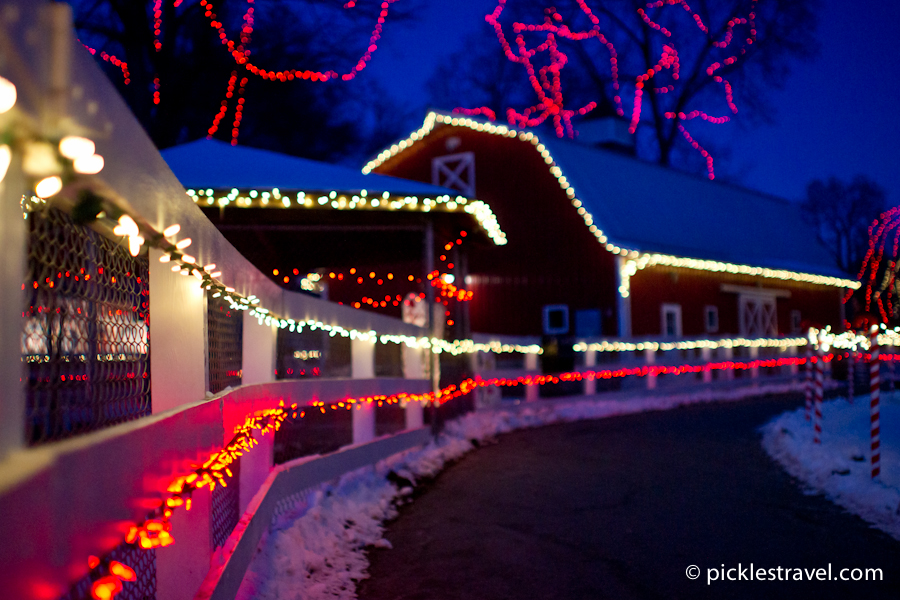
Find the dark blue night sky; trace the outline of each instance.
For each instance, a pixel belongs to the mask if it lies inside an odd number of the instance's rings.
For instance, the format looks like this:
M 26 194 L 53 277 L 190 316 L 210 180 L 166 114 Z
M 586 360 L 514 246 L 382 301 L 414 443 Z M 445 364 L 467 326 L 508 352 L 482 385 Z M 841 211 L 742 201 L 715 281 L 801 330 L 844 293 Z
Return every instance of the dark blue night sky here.
M 894 176 L 900 161 L 900 115 L 897 108 L 900 69 L 896 44 L 900 22 L 900 1 L 852 3 L 824 0 L 817 35 L 822 44 L 821 54 L 812 62 L 795 64 L 785 90 L 772 94 L 778 119 L 773 126 L 761 126 L 749 131 L 736 122 L 722 127 L 721 140 L 731 144 L 733 156 L 716 160 L 717 175 L 737 181 L 750 188 L 792 199 L 802 198 L 809 180 L 834 175 L 847 180 L 858 174 L 866 174 L 887 189 L 890 204 L 900 204 L 900 185 Z M 370 74 L 377 76 L 399 101 L 417 109 L 424 118 L 426 102 L 423 86 L 437 61 L 456 50 L 467 33 L 481 30 L 489 41 L 494 34 L 483 18 L 497 3 L 493 0 L 458 0 L 450 10 L 447 3 L 431 2 L 421 9 L 416 20 L 397 24 L 387 23 L 383 40 L 370 68 Z

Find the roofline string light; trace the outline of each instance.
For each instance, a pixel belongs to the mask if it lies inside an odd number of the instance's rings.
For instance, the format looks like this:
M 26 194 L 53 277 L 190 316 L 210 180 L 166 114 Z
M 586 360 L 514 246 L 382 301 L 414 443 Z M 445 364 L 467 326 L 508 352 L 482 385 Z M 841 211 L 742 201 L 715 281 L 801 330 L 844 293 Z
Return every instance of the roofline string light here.
M 768 338 L 743 338 L 693 339 L 672 341 L 651 339 L 639 341 L 602 340 L 594 342 L 583 341 L 572 345 L 575 352 L 609 352 L 660 351 L 731 348 L 745 347 L 750 348 L 777 348 L 781 349 L 801 347 L 809 345 L 814 346 L 824 341 L 831 348 L 856 351 L 870 348 L 870 339 L 867 332 L 846 331 L 839 333 L 834 333 L 829 326 L 823 329 L 811 328 L 806 337 Z M 882 324 L 878 339 L 879 347 L 900 347 L 900 326 L 889 329 Z
M 793 337 L 791 338 L 733 338 L 711 339 L 695 339 L 671 341 L 661 340 L 626 341 L 612 340 L 603 340 L 596 342 L 579 342 L 572 347 L 575 352 L 628 352 L 649 350 L 656 351 L 731 348 L 745 347 L 750 348 L 784 348 L 799 347 L 807 345 L 808 341 L 806 337 Z
M 472 215 L 488 236 L 497 245 L 506 245 L 507 239 L 488 203 L 459 196 L 446 195 L 422 197 L 415 195 L 398 195 L 385 191 L 380 194 L 370 192 L 364 189 L 355 194 L 333 190 L 328 192 L 312 191 L 293 191 L 283 194 L 279 188 L 265 189 L 243 189 L 218 190 L 210 189 L 187 189 L 187 194 L 197 205 L 225 207 L 232 205 L 239 208 L 258 208 L 360 210 L 466 213 Z
M 380 153 L 363 167 L 362 172 L 368 174 L 430 134 L 438 124 L 456 127 L 464 127 L 477 131 L 530 143 L 538 151 L 554 177 L 590 231 L 606 250 L 613 254 L 627 258 L 621 269 L 622 283 L 618 293 L 624 298 L 630 294 L 630 277 L 646 267 L 658 265 L 712 272 L 729 273 L 843 288 L 858 289 L 861 283 L 853 280 L 793 271 L 676 256 L 628 249 L 612 243 L 577 196 L 574 188 L 568 181 L 546 147 L 541 142 L 537 134 L 529 131 L 520 131 L 507 126 L 481 122 L 474 119 L 436 112 L 429 112 L 422 126 L 408 137 Z

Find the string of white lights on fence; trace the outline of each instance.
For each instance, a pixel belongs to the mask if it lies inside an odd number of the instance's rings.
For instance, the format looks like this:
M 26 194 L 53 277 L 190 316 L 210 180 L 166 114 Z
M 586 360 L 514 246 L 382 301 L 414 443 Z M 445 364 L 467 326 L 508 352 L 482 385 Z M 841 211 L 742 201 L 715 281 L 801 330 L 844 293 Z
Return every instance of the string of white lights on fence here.
M 649 266 L 658 265 L 712 272 L 721 272 L 844 288 L 857 289 L 861 286 L 858 281 L 814 274 L 708 260 L 645 252 L 621 247 L 611 242 L 580 199 L 547 148 L 533 132 L 517 130 L 508 126 L 479 121 L 474 119 L 430 112 L 420 128 L 405 139 L 384 150 L 362 168 L 362 173 L 367 174 L 429 135 L 438 123 L 455 127 L 464 127 L 477 131 L 508 138 L 517 138 L 521 141 L 530 143 L 540 155 L 577 212 L 589 230 L 607 251 L 627 259 L 620 266 L 621 284 L 618 291 L 623 298 L 630 295 L 630 278 L 639 271 Z
M 603 352 L 662 351 L 731 348 L 745 347 L 750 348 L 786 348 L 804 346 L 809 342 L 806 337 L 776 338 L 738 338 L 679 340 L 655 340 L 633 341 L 604 340 L 596 342 L 579 342 L 572 347 L 575 352 Z

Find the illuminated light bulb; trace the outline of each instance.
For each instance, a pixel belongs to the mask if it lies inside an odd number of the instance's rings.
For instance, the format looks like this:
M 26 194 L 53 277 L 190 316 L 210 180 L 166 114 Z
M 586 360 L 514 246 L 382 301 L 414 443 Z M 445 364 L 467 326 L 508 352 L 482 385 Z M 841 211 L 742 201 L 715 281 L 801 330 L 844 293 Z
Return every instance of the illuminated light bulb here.
M 118 561 L 110 561 L 110 572 L 119 578 L 124 581 L 136 581 L 136 573 L 132 568 Z
M 59 141 L 59 152 L 65 157 L 74 160 L 90 156 L 95 153 L 95 145 L 93 141 L 87 138 L 76 136 L 66 136 Z
M 171 268 L 172 271 L 175 272 L 181 271 L 181 266 L 177 264 L 174 264 Z
M 195 263 L 196 261 L 195 257 L 185 254 L 182 256 L 182 260 L 187 263 Z
M 15 104 L 17 99 L 17 93 L 16 86 L 6 78 L 0 77 L 0 114 L 8 112 Z
M 203 269 L 206 271 L 211 272 L 214 268 L 215 270 L 216 265 L 215 263 L 211 263 L 209 264 L 204 266 Z
M 11 150 L 9 146 L 4 144 L 5 145 L 0 145 L 0 183 L 4 179 L 11 161 Z
M 118 235 L 135 236 L 139 235 L 139 229 L 135 221 L 128 215 L 122 215 L 118 220 L 118 226 L 113 231 Z
M 163 232 L 163 236 L 167 238 L 175 235 L 180 232 L 181 229 L 179 224 L 173 224 L 165 229 Z
M 184 238 L 175 244 L 176 248 L 180 250 L 184 249 L 191 245 L 192 241 L 191 238 Z
M 35 194 L 41 198 L 48 198 L 58 193 L 62 188 L 62 181 L 60 177 L 56 176 L 52 176 L 42 179 L 35 187 Z
M 164 254 L 159 257 L 159 262 L 164 263 L 170 262 L 171 258 L 168 254 Z
M 129 236 L 129 251 L 132 256 L 136 256 L 140 253 L 140 249 L 144 242 L 144 239 L 140 236 Z
M 92 154 L 92 155 L 75 159 L 73 163 L 73 167 L 76 172 L 82 174 L 97 174 L 104 168 L 104 160 L 102 156 L 97 154 Z

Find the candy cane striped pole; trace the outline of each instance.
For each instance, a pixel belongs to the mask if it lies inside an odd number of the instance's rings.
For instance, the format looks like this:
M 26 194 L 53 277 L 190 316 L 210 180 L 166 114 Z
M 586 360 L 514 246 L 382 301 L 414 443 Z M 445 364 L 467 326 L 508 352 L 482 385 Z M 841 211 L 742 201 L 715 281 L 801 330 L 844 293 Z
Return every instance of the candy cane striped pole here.
M 813 376 L 812 371 L 813 365 L 811 344 L 808 344 L 806 351 L 805 380 L 805 409 L 806 407 L 805 417 L 807 421 L 811 421 L 812 405 L 813 383 Z
M 871 354 L 870 367 L 870 409 L 871 431 L 871 447 L 870 451 L 871 461 L 871 478 L 876 479 L 880 473 L 880 363 L 878 339 L 879 328 L 874 324 L 870 330 L 870 350 Z
M 814 444 L 821 444 L 822 424 L 822 415 L 823 383 L 824 378 L 823 369 L 823 355 L 820 343 L 816 347 L 815 379 L 814 406 Z

